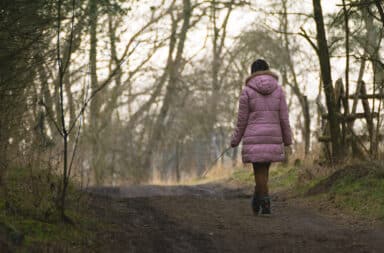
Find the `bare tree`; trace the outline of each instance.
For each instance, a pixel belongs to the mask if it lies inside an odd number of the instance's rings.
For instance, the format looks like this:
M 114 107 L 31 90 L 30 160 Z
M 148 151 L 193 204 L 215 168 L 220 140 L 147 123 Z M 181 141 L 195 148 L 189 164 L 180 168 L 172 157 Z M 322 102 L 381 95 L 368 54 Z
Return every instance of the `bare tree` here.
M 63 168 L 62 181 L 59 199 L 59 209 L 61 218 L 65 221 L 69 221 L 69 218 L 65 215 L 67 190 L 69 181 L 70 171 L 68 151 L 68 137 L 71 131 L 67 126 L 65 117 L 64 90 L 64 78 L 67 72 L 72 53 L 73 31 L 75 19 L 75 7 L 76 1 L 72 0 L 72 16 L 70 25 L 71 27 L 71 32 L 68 53 L 67 57 L 63 58 L 61 50 L 61 42 L 62 18 L 62 0 L 58 0 L 57 5 L 57 43 L 56 41 L 57 57 L 58 84 L 59 90 L 59 98 L 58 98 L 60 105 L 60 122 L 59 124 L 55 122 L 56 127 L 58 131 L 62 137 L 63 143 Z
M 283 45 L 287 59 L 286 58 L 288 68 L 292 81 L 285 80 L 291 88 L 293 92 L 297 97 L 303 112 L 302 116 L 304 120 L 304 126 L 303 130 L 304 142 L 305 147 L 304 148 L 306 157 L 309 153 L 310 143 L 311 130 L 310 125 L 311 127 L 311 121 L 310 110 L 307 97 L 301 90 L 298 81 L 295 65 L 292 58 L 291 53 L 292 49 L 291 49 L 289 36 L 288 25 L 289 27 L 288 19 L 288 15 L 287 0 L 282 0 L 282 9 L 283 7 L 282 16 L 282 25 Z M 283 71 L 283 78 L 288 79 L 286 75 L 286 71 Z
M 143 167 L 149 169 L 151 166 L 152 156 L 159 144 L 163 135 L 169 114 L 170 107 L 173 103 L 176 96 L 177 96 L 177 92 L 176 88 L 179 83 L 180 70 L 183 52 L 186 39 L 187 33 L 190 27 L 190 20 L 192 13 L 192 8 L 190 0 L 183 0 L 183 21 L 180 32 L 179 37 L 177 44 L 176 53 L 174 59 L 170 58 L 169 65 L 167 66 L 168 70 L 167 74 L 169 79 L 165 94 L 160 111 L 159 115 L 158 115 L 153 127 L 153 131 L 149 140 L 148 146 L 146 152 L 147 157 Z M 172 23 L 172 31 L 175 31 L 177 24 L 177 20 L 171 11 Z M 175 34 L 172 34 L 172 39 L 175 40 L 176 39 Z
M 324 92 L 326 98 L 326 102 L 328 113 L 327 117 L 329 122 L 331 139 L 332 147 L 332 155 L 333 159 L 338 160 L 342 157 L 343 149 L 340 138 L 341 137 L 339 119 L 337 113 L 336 105 L 334 96 L 334 92 L 331 73 L 330 57 L 329 52 L 324 24 L 323 17 L 322 9 L 320 0 L 313 0 L 313 5 L 314 17 L 316 25 L 317 35 L 317 54 L 319 58 L 322 79 Z

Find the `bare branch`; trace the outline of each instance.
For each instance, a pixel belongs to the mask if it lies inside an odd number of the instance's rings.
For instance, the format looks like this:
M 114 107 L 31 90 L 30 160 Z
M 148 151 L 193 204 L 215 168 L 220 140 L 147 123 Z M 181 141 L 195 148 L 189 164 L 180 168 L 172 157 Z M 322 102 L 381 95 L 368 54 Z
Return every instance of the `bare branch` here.
M 44 107 L 48 117 L 49 117 L 49 118 L 53 123 L 58 133 L 62 136 L 63 136 L 63 134 L 58 124 L 51 114 L 49 113 L 50 111 L 47 105 L 42 101 L 41 101 L 38 103 Z
M 298 34 L 303 37 L 309 42 L 312 47 L 316 52 L 318 55 L 319 51 L 319 50 L 315 43 L 314 43 L 307 33 L 303 27 L 300 28 L 301 32 Z

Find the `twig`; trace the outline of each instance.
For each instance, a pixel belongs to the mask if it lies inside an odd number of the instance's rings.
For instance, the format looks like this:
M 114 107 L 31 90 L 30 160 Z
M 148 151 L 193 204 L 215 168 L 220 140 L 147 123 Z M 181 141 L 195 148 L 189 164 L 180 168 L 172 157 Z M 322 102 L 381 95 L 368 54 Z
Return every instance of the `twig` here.
M 223 156 L 228 150 L 232 148 L 230 145 L 229 147 L 228 147 L 223 151 L 222 152 L 212 163 L 203 173 L 201 177 L 205 177 L 206 175 L 216 162 L 222 157 L 223 157 Z
M 71 159 L 68 171 L 68 178 L 71 174 L 72 167 L 74 159 L 74 158 L 76 154 L 77 149 L 79 140 L 80 139 L 80 135 L 82 124 L 83 119 L 82 121 L 83 116 L 82 118 L 81 116 L 79 123 L 78 131 L 76 136 L 73 150 Z
M 316 52 L 318 54 L 319 54 L 319 50 L 315 43 L 312 40 L 307 33 L 303 27 L 300 27 L 301 34 L 300 32 L 299 35 L 303 37 L 309 42 L 312 47 Z
M 55 119 L 54 119 L 50 113 L 47 105 L 42 101 L 40 101 L 40 105 L 42 105 L 44 107 L 47 114 L 47 115 L 52 122 L 53 122 L 56 129 L 61 136 L 63 136 L 63 134 Z

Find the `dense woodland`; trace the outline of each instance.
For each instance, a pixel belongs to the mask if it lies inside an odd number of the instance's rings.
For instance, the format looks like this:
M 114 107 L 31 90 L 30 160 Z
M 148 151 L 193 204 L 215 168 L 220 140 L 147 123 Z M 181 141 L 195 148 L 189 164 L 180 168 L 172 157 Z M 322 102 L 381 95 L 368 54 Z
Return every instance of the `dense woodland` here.
M 6 177 L 12 171 L 28 171 L 32 178 L 42 172 L 60 176 L 59 183 L 50 178 L 56 205 L 64 211 L 67 187 L 72 181 L 81 186 L 131 184 L 150 182 L 154 180 L 175 181 L 201 176 L 221 152 L 227 148 L 236 118 L 238 97 L 250 70 L 250 65 L 256 58 L 265 58 L 279 75 L 288 99 L 295 142 L 290 160 L 312 159 L 322 164 L 336 164 L 354 158 L 366 160 L 383 159 L 383 134 L 384 62 L 383 58 L 384 4 L 381 0 L 304 1 L 304 9 L 298 1 L 276 0 L 266 2 L 235 0 L 173 0 L 145 1 L 123 0 L 22 0 L 18 1 L 2 0 L 0 4 L 0 184 L 6 197 L 9 192 Z M 226 167 L 240 166 L 238 149 L 227 151 L 221 162 Z M 241 11 L 249 20 L 248 25 L 241 25 Z M 331 4 L 335 7 L 330 11 L 326 7 Z

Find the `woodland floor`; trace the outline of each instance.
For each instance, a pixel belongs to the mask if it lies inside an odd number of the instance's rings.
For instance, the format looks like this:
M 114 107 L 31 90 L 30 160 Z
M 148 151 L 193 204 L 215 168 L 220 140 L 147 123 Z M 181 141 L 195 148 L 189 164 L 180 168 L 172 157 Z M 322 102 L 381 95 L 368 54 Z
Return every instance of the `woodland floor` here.
M 384 224 L 359 221 L 343 216 L 324 207 L 321 212 L 313 204 L 301 199 L 290 197 L 284 192 L 273 193 L 272 217 L 259 217 L 253 215 L 250 206 L 250 189 L 223 183 L 192 186 L 135 186 L 120 188 L 98 188 L 92 189 L 91 209 L 101 220 L 111 225 L 97 235 L 97 244 L 93 251 L 100 252 L 160 252 L 243 252 L 383 252 L 384 246 Z

